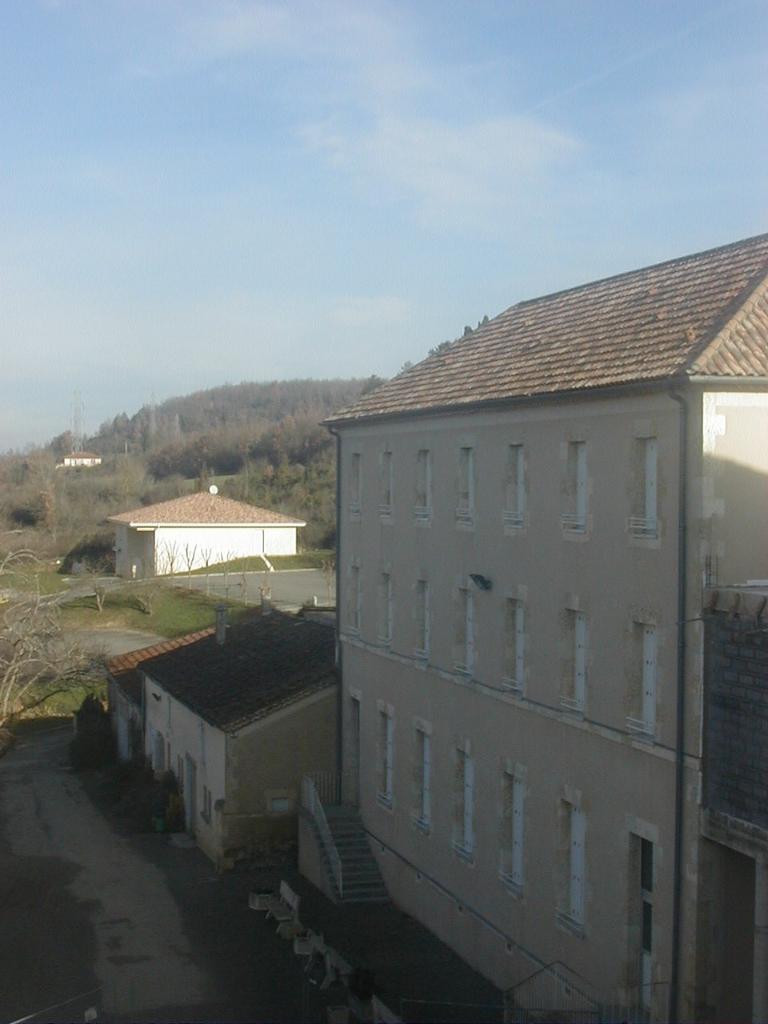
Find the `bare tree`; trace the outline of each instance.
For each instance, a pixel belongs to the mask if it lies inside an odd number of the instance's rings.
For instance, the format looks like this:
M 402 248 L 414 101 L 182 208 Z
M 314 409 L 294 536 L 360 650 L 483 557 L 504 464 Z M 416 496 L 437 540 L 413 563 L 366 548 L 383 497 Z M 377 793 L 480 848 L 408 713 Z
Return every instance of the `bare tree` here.
M 191 576 L 193 568 L 194 568 L 197 554 L 197 545 L 190 545 L 188 542 L 183 549 L 183 554 L 188 576 L 188 589 L 191 589 Z
M 0 610 L 0 726 L 43 705 L 54 695 L 65 692 L 82 682 L 92 662 L 76 644 L 67 639 L 60 628 L 58 609 L 53 599 L 42 597 L 37 588 L 20 592 L 17 586 L 37 560 L 30 551 L 17 551 L 0 558 L 0 579 L 9 578 L 16 586 L 12 598 Z
M 161 575 L 174 575 L 180 560 L 180 554 L 178 544 L 174 541 L 163 541 L 162 546 L 159 551 L 158 566 Z
M 213 551 L 211 547 L 207 547 L 205 548 L 201 548 L 200 552 L 205 570 L 206 588 L 206 594 L 209 594 L 210 588 L 210 578 L 209 569 L 213 555 Z

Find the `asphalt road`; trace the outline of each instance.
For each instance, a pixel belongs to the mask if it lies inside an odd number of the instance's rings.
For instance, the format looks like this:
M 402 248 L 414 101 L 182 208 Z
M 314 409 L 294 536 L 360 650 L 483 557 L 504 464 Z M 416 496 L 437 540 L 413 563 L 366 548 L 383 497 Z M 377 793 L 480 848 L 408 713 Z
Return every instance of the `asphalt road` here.
M 301 1012 L 301 974 L 289 947 L 247 907 L 247 878 L 237 875 L 219 876 L 198 849 L 174 846 L 167 836 L 120 834 L 89 798 L 81 780 L 65 764 L 70 728 L 60 726 L 20 734 L 16 745 L 0 762 L 0 1021 L 15 1022 L 33 1013 L 36 1021 L 80 1021 L 88 1007 L 96 1007 L 99 1021 L 171 1021 L 298 1020 Z
M 278 607 L 291 607 L 311 603 L 316 596 L 319 605 L 335 604 L 335 580 L 329 581 L 326 575 L 320 570 L 306 569 L 302 570 L 279 570 L 271 573 L 265 572 L 231 573 L 226 575 L 216 574 L 176 578 L 176 585 L 182 587 L 190 586 L 195 589 L 235 600 L 244 600 L 250 604 L 258 604 L 260 600 L 260 588 L 267 586 L 271 591 L 273 604 Z

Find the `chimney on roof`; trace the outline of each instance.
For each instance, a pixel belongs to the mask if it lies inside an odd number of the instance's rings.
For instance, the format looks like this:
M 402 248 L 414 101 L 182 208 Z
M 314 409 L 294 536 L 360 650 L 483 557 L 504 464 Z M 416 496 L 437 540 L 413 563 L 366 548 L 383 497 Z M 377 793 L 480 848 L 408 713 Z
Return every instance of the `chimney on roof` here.
M 227 609 L 226 605 L 220 604 L 215 607 L 216 617 L 216 641 L 218 645 L 223 645 L 226 640 L 227 620 Z

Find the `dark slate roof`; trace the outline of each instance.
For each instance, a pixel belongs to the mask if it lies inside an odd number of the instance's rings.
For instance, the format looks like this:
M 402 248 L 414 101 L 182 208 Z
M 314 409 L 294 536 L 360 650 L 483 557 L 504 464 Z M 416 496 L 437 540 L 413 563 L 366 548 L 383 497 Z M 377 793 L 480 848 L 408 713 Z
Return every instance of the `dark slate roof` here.
M 225 644 L 217 644 L 215 634 L 142 663 L 142 670 L 167 692 L 209 723 L 225 731 L 233 731 L 336 683 L 334 630 L 332 626 L 296 615 L 274 612 L 228 627 Z
M 516 304 L 453 345 L 413 366 L 326 421 L 341 425 L 383 416 L 397 416 L 421 411 L 456 410 L 479 403 L 578 392 L 616 385 L 655 382 L 699 376 L 716 376 L 728 379 L 768 375 L 768 234 Z
M 141 705 L 143 683 L 140 669 L 144 662 L 161 654 L 178 649 L 212 634 L 214 626 L 176 638 L 164 640 L 148 647 L 111 657 L 106 663 L 106 669 L 122 693 L 134 704 Z

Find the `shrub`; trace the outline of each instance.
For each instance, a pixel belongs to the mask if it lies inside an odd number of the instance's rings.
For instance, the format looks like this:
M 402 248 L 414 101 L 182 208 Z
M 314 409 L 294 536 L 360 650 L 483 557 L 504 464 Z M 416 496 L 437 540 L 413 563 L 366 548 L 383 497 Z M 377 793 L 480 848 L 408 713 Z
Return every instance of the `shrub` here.
M 97 769 L 115 760 L 115 743 L 108 714 L 97 699 L 90 695 L 85 698 L 76 714 L 77 731 L 69 746 L 69 754 L 72 765 L 76 770 Z

